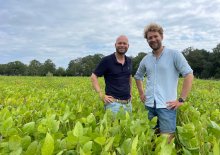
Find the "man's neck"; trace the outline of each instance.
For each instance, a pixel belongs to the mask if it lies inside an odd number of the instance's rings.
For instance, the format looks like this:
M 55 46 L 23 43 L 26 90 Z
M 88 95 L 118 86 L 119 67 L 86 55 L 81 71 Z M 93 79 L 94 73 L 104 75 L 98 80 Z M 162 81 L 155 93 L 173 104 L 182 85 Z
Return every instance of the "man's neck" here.
M 118 54 L 116 51 L 115 54 L 116 58 L 119 63 L 124 64 L 125 60 L 125 55 L 123 54 Z
M 157 50 L 153 50 L 153 54 L 157 57 L 155 58 L 159 58 L 164 48 L 164 46 L 162 46 Z

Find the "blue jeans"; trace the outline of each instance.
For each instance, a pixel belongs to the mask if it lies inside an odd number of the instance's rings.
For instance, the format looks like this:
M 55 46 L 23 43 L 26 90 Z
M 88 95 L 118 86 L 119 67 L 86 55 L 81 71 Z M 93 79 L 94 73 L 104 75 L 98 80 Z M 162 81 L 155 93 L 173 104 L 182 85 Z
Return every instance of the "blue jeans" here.
M 145 107 L 148 111 L 148 118 L 150 121 L 153 117 L 157 116 L 158 118 L 157 124 L 155 128 L 159 128 L 161 134 L 162 133 L 175 133 L 176 129 L 176 110 L 170 110 L 166 108 L 154 108 L 146 106 Z
M 125 110 L 123 111 L 131 112 L 132 110 L 132 105 L 130 101 L 128 104 L 123 104 L 116 102 L 111 102 L 113 103 L 109 103 L 105 104 L 105 110 L 110 109 L 113 113 L 117 114 L 115 113 L 118 113 L 121 107 Z

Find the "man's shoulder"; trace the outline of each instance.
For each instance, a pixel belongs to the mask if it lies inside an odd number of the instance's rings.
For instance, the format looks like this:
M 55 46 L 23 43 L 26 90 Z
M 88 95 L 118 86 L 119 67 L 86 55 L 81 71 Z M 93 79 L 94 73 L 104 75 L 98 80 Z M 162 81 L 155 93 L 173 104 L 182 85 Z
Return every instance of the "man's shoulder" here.
M 151 53 L 147 53 L 142 59 L 143 61 L 150 60 L 153 58 L 153 54 L 150 52 Z
M 176 58 L 180 56 L 181 54 L 181 52 L 175 49 L 165 48 L 165 55 L 166 55 L 170 58 L 171 57 L 175 59 Z
M 163 51 L 166 52 L 171 52 L 175 50 L 166 46 L 164 46 Z
M 179 53 L 179 51 L 175 49 L 167 48 L 165 48 L 166 53 L 173 54 Z
M 126 58 L 129 62 L 132 61 L 132 58 L 128 56 L 125 55 Z
M 111 55 L 104 56 L 102 59 L 103 61 L 107 61 L 112 60 L 114 54 L 109 54 Z
M 185 59 L 183 53 L 180 51 L 173 49 L 169 49 L 167 48 L 166 50 L 167 56 L 170 58 L 168 59 L 173 58 L 174 61 L 179 60 L 183 59 L 181 60 Z

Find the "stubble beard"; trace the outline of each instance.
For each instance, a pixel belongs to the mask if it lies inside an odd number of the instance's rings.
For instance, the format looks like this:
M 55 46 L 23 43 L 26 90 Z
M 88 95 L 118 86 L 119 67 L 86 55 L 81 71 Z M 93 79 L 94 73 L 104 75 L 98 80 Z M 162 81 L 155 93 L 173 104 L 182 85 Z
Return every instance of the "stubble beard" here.
M 121 49 L 117 48 L 116 51 L 117 53 L 121 55 L 125 55 L 125 54 L 127 51 L 127 49 Z
M 162 46 L 161 42 L 153 42 L 155 43 L 150 43 L 149 46 L 155 51 L 156 51 L 162 47 Z

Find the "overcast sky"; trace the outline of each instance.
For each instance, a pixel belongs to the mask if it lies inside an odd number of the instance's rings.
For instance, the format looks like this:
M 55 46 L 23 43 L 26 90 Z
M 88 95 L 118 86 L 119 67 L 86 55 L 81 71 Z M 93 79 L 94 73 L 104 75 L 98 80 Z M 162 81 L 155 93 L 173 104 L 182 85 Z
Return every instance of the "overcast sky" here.
M 62 67 L 66 68 L 71 60 L 89 55 L 93 55 L 97 53 L 101 53 L 105 55 L 112 54 L 115 50 L 114 45 L 116 37 L 121 34 L 127 35 L 129 38 L 130 47 L 127 53 L 128 56 L 135 56 L 140 52 L 151 52 L 150 48 L 143 37 L 143 31 L 145 26 L 151 22 L 155 22 L 161 25 L 164 29 L 164 39 L 163 44 L 167 47 L 181 51 L 186 48 L 189 47 L 211 51 L 220 43 L 220 0 L 135 0 L 66 0 L 0 0 L 0 64 L 2 64 L 18 60 L 26 64 L 35 59 L 43 63 L 46 59 L 50 59 L 55 63 L 57 67 Z

